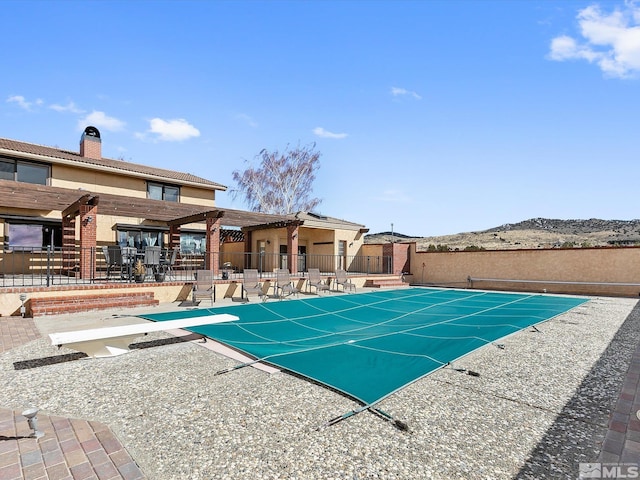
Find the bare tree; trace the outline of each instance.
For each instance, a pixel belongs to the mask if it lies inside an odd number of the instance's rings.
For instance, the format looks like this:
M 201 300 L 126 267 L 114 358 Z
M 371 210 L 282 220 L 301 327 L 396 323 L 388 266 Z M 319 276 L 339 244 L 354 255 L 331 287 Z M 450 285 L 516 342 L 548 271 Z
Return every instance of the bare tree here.
M 301 211 L 311 211 L 322 201 L 318 198 L 311 198 L 312 184 L 315 179 L 315 173 L 319 168 L 320 153 L 315 151 L 315 143 L 303 147 L 299 146 L 291 151 L 288 145 L 283 153 L 276 151 L 270 152 L 264 149 L 255 157 L 260 160 L 260 165 L 256 168 L 251 166 L 242 172 L 237 170 L 232 173 L 233 179 L 238 186 L 231 191 L 235 199 L 239 194 L 243 195 L 248 207 L 252 211 L 275 214 L 286 214 Z

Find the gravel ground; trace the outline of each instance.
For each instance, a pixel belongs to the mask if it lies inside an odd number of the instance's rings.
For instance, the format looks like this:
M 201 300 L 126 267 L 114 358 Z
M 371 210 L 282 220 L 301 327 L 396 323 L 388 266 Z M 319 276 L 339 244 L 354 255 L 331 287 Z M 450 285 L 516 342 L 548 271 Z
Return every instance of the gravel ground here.
M 458 361 L 455 366 L 479 372 L 478 377 L 444 368 L 385 399 L 378 407 L 408 424 L 410 431 L 402 431 L 368 411 L 326 428 L 317 429 L 327 420 L 358 407 L 357 403 L 324 387 L 282 372 L 271 375 L 249 367 L 215 377 L 213 373 L 238 363 L 192 342 L 173 343 L 165 332 L 151 335 L 154 345 L 115 358 L 79 359 L 68 350 L 56 350 L 43 338 L 0 355 L 2 382 L 0 405 L 18 410 L 36 405 L 46 414 L 96 420 L 109 425 L 150 479 L 328 479 L 577 478 L 579 461 L 595 461 L 632 352 L 640 341 L 640 310 L 633 299 L 592 298 L 589 302 L 538 327 L 504 339 L 505 350 L 489 345 Z

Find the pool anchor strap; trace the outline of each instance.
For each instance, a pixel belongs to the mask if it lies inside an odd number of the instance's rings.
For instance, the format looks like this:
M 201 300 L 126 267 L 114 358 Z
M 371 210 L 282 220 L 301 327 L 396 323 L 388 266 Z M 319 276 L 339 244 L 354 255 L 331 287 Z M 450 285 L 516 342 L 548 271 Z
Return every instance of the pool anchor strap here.
M 458 372 L 461 373 L 465 373 L 468 375 L 476 377 L 480 377 L 480 373 L 479 373 L 475 371 L 464 368 L 458 368 L 454 367 L 452 363 L 451 364 L 450 362 L 445 365 L 447 366 L 453 370 Z
M 329 427 L 360 413 L 367 410 L 386 421 L 390 422 L 393 426 L 402 431 L 409 431 L 408 424 L 398 419 L 394 419 L 391 415 L 384 411 L 371 405 L 365 405 L 341 415 L 333 418 L 317 428 L 319 430 Z

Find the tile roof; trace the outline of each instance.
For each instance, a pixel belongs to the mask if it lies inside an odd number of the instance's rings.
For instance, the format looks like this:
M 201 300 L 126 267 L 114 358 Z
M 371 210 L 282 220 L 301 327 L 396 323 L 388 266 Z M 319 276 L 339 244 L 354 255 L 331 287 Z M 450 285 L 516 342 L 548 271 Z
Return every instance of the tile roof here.
M 115 171 L 119 171 L 124 174 L 131 173 L 146 175 L 150 177 L 162 178 L 175 183 L 193 184 L 218 190 L 227 190 L 226 186 L 217 183 L 192 174 L 147 166 L 120 160 L 105 158 L 98 160 L 82 156 L 78 153 L 57 148 L 28 143 L 4 138 L 0 138 L 0 151 L 5 150 L 24 154 L 41 156 L 50 158 L 54 162 L 58 159 L 76 162 L 80 166 L 87 168 L 97 167 L 111 169 Z
M 289 218 L 303 221 L 305 226 L 314 227 L 336 229 L 356 230 L 365 229 L 364 225 L 348 221 L 311 212 L 300 211 L 294 214 L 287 215 Z

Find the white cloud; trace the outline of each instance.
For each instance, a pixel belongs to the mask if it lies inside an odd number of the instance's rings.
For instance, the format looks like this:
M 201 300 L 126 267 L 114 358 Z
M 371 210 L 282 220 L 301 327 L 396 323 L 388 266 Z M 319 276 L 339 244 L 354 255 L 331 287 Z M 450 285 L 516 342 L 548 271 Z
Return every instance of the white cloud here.
M 79 114 L 85 113 L 85 111 L 79 108 L 73 101 L 69 101 L 68 105 L 53 104 L 48 107 L 59 112 L 69 112 Z
M 335 133 L 328 131 L 321 127 L 317 127 L 313 129 L 313 133 L 317 136 L 323 138 L 341 139 L 345 138 L 349 135 L 345 133 Z
M 249 126 L 254 128 L 258 127 L 258 123 L 250 116 L 245 114 L 239 114 L 235 115 L 236 119 L 241 121 L 245 123 Z
M 391 87 L 391 94 L 394 96 L 410 96 L 418 100 L 421 100 L 422 98 L 419 94 L 414 91 L 410 91 L 403 88 L 393 87 Z
M 122 130 L 126 124 L 126 123 L 114 117 L 107 116 L 104 112 L 98 111 L 93 111 L 78 121 L 78 127 L 80 131 L 90 125 L 102 129 L 113 132 Z
M 163 141 L 181 141 L 200 136 L 200 131 L 184 119 L 165 120 L 158 118 L 154 118 L 150 120 L 150 129 L 147 131 L 152 134 L 157 135 L 157 139 Z M 137 134 L 138 138 L 142 138 L 141 134 Z
M 6 103 L 15 103 L 20 107 L 26 110 L 30 111 L 33 106 L 39 106 L 44 103 L 42 99 L 37 99 L 32 102 L 27 101 L 25 97 L 21 95 L 15 95 L 7 97 Z
M 550 49 L 549 58 L 556 61 L 577 60 L 585 60 L 598 66 L 609 77 L 628 78 L 637 77 L 640 73 L 640 7 L 633 1 L 626 1 L 623 8 L 615 8 L 612 13 L 604 13 L 598 5 L 593 5 L 579 11 L 577 18 L 582 38 L 582 42 L 570 36 L 564 35 L 552 39 Z

